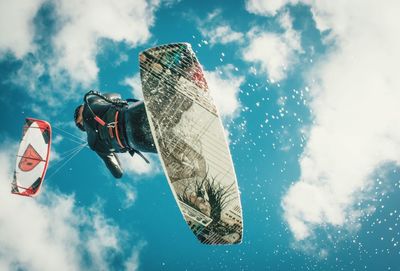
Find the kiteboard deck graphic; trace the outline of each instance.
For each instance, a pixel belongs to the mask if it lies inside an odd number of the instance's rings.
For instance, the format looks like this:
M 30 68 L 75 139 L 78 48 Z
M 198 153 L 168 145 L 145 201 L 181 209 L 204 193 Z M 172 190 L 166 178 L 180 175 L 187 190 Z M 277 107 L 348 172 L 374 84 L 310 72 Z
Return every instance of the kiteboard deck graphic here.
M 219 115 L 211 96 L 201 67 L 189 43 L 177 43 L 160 46 L 146 50 L 140 54 L 140 63 L 142 87 L 146 109 L 151 129 L 165 172 L 173 193 L 184 218 L 192 231 L 201 242 L 207 244 L 234 244 L 242 242 L 242 211 L 238 187 L 231 157 Z

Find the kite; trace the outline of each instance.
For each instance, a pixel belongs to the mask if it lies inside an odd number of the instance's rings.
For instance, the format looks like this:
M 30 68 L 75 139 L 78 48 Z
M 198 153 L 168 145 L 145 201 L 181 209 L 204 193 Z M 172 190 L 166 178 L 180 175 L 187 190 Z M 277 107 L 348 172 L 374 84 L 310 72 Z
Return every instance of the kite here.
M 19 146 L 13 178 L 11 185 L 11 193 L 24 196 L 32 197 L 37 195 L 43 182 L 48 165 L 51 146 L 51 127 L 49 123 L 45 121 L 31 118 L 26 118 L 23 130 L 23 135 Z

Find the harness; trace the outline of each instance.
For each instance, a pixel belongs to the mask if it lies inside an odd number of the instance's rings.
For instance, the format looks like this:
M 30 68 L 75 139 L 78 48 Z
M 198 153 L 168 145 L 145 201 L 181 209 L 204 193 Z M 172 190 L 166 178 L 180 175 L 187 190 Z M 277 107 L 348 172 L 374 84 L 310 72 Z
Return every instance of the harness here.
M 120 99 L 110 99 L 106 97 L 97 91 L 92 90 L 85 94 L 84 98 L 84 102 L 93 118 L 99 125 L 107 127 L 109 135 L 111 139 L 115 138 L 119 147 L 120 147 L 122 152 L 128 151 L 132 157 L 136 152 L 146 163 L 150 163 L 148 159 L 138 150 L 130 146 L 125 142 L 121 136 L 122 134 L 127 139 L 126 131 L 123 120 L 121 121 L 123 114 L 120 115 L 119 112 L 131 102 L 135 102 L 140 101 L 135 99 L 128 99 L 124 100 Z M 113 122 L 106 123 L 105 121 L 95 114 L 88 101 L 89 96 L 96 96 L 102 99 L 110 104 L 110 108 L 113 105 L 116 109 L 115 117 Z

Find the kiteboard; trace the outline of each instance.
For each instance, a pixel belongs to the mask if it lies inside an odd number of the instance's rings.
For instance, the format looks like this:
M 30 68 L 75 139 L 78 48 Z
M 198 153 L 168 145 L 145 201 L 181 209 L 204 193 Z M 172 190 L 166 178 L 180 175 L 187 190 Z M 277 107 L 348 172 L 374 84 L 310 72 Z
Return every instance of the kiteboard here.
M 176 43 L 155 47 L 141 52 L 139 56 L 143 96 L 152 134 L 167 178 L 174 196 L 186 222 L 197 238 L 204 244 L 236 244 L 242 242 L 243 225 L 241 204 L 237 181 L 230 153 L 219 114 L 211 96 L 200 64 L 189 43 Z
M 26 118 L 23 130 L 23 135 L 19 146 L 13 178 L 11 184 L 11 193 L 26 196 L 32 197 L 37 195 L 39 191 L 45 176 L 49 160 L 51 143 L 51 127 L 49 123 L 45 121 L 31 118 Z

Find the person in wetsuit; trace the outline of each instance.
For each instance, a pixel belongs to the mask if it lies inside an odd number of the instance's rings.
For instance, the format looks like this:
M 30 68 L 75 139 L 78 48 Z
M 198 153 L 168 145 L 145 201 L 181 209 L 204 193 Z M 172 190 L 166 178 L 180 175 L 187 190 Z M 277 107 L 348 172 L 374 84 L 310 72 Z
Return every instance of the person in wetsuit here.
M 121 178 L 124 173 L 116 153 L 129 152 L 132 156 L 136 153 L 142 157 L 148 164 L 149 162 L 141 152 L 148 152 L 155 153 L 157 152 L 151 132 L 144 106 L 144 102 L 134 99 L 122 100 L 120 95 L 115 93 L 110 93 L 102 94 L 96 91 L 90 91 L 84 95 L 84 103 L 78 106 L 75 110 L 74 118 L 76 126 L 81 130 L 87 132 L 87 140 L 90 148 L 97 153 L 115 178 Z

